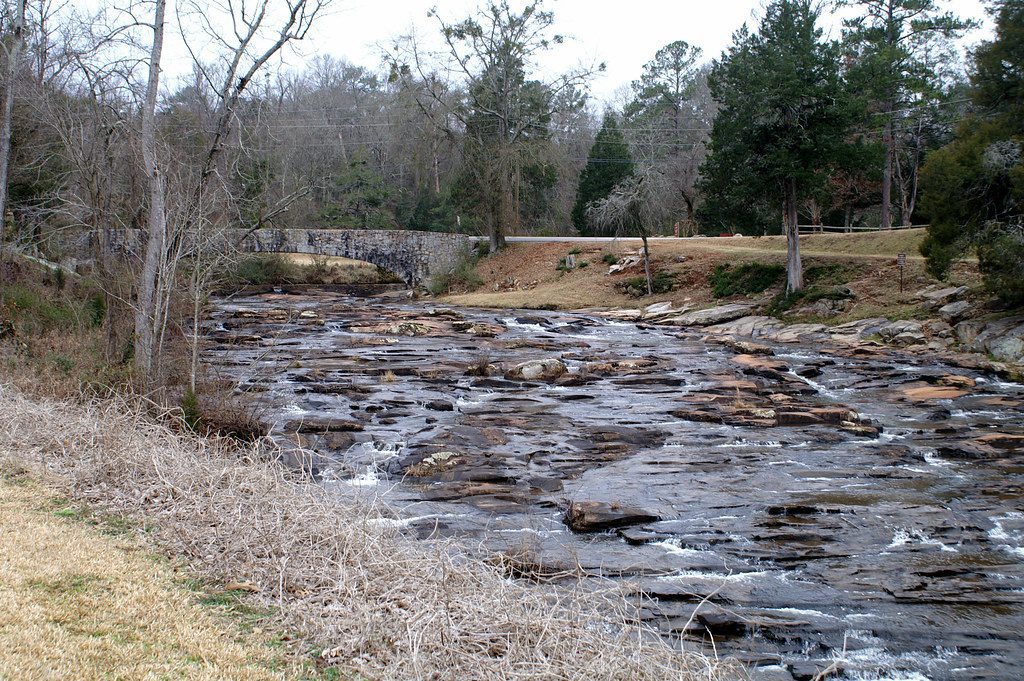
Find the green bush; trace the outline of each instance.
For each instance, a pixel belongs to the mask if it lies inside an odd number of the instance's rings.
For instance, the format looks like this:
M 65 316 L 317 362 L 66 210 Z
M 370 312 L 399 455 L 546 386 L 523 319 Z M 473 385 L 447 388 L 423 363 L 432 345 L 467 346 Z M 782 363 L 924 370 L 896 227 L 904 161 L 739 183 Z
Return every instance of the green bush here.
M 837 300 L 849 299 L 853 297 L 852 293 L 844 287 L 836 288 L 823 288 L 815 286 L 811 286 L 799 291 L 788 293 L 784 291 L 775 297 L 767 309 L 768 314 L 772 316 L 778 316 L 787 312 L 799 303 L 810 304 L 822 299 Z
M 467 249 L 460 256 L 455 266 L 446 272 L 433 275 L 427 285 L 428 290 L 434 295 L 441 295 L 449 293 L 457 289 L 472 290 L 480 286 L 484 282 L 476 270 L 478 258 L 476 249 Z
M 105 297 L 101 293 L 96 293 L 90 297 L 86 302 L 85 309 L 88 320 L 90 326 L 95 328 L 103 324 L 107 311 L 107 305 Z
M 985 285 L 988 290 L 1010 306 L 1024 306 L 1024 230 L 1019 227 L 990 227 L 981 234 L 978 246 L 979 269 L 983 272 Z
M 41 332 L 54 328 L 68 328 L 77 326 L 80 318 L 77 310 L 66 301 L 52 299 L 31 287 L 21 284 L 12 284 L 0 290 L 0 303 L 7 311 L 10 317 L 19 326 L 35 332 Z
M 613 253 L 606 253 L 601 257 L 602 261 L 610 266 L 617 264 L 621 259 Z
M 766 264 L 754 262 L 742 264 L 734 268 L 727 264 L 716 266 L 709 278 L 713 296 L 718 298 L 741 294 L 761 293 L 779 282 L 785 274 L 785 266 L 777 264 Z
M 661 294 L 671 291 L 675 286 L 676 281 L 674 275 L 664 271 L 658 271 L 652 274 L 652 294 Z M 633 297 L 642 297 L 647 295 L 647 281 L 646 276 L 642 276 L 633 277 L 622 282 L 619 286 L 625 293 Z
M 68 377 L 74 369 L 76 364 L 74 359 L 68 355 L 60 354 L 56 354 L 52 356 L 52 360 L 55 366 L 63 373 Z
M 181 401 L 182 415 L 183 420 L 190 430 L 196 431 L 201 421 L 201 411 L 196 393 L 189 387 L 184 394 Z
M 260 286 L 265 285 L 290 283 L 295 280 L 297 273 L 297 268 L 281 254 L 255 254 L 247 256 L 235 264 L 230 270 L 227 276 L 228 283 L 241 286 L 248 285 Z
M 844 284 L 850 279 L 850 275 L 849 268 L 845 265 L 837 263 L 828 263 L 809 266 L 804 271 L 804 278 L 806 282 L 813 284 L 835 285 Z

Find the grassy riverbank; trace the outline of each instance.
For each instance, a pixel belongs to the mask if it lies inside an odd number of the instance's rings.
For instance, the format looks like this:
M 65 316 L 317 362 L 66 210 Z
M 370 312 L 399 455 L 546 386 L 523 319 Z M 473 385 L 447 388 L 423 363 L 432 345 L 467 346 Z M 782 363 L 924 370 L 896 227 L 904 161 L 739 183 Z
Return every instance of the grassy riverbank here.
M 672 288 L 652 296 L 635 297 L 626 292 L 628 282 L 643 275 L 642 263 L 618 274 L 609 274 L 609 264 L 637 253 L 639 242 L 513 244 L 496 256 L 482 259 L 475 268 L 483 283 L 475 290 L 445 298 L 447 302 L 468 306 L 555 309 L 578 309 L 596 307 L 641 307 L 655 302 L 670 301 L 677 306 L 707 307 L 725 302 L 749 301 L 768 306 L 781 294 L 785 278 L 779 274 L 763 292 L 716 297 L 712 279 L 716 268 L 735 268 L 745 264 L 785 266 L 786 242 L 782 236 L 755 238 L 702 238 L 652 242 L 652 266 Z M 831 321 L 838 322 L 874 316 L 906 317 L 918 315 L 913 293 L 937 282 L 925 272 L 923 259 L 918 252 L 924 229 L 849 234 L 814 234 L 801 237 L 801 249 L 809 286 L 827 287 L 848 286 L 856 295 L 848 309 Z M 953 270 L 950 285 L 964 284 L 981 291 L 976 262 L 964 261 Z M 907 253 L 903 293 L 899 291 L 900 272 L 896 261 L 898 253 Z M 568 270 L 564 266 L 564 259 L 572 253 L 578 266 Z
M 0 468 L 0 679 L 76 678 L 84 680 L 116 678 L 260 679 L 319 678 L 320 672 L 286 650 L 281 637 L 268 631 L 265 611 L 243 607 L 235 594 L 187 577 L 188 573 L 140 539 L 141 529 L 116 517 L 90 514 L 87 506 L 73 502 L 31 478 L 22 467 L 8 460 Z

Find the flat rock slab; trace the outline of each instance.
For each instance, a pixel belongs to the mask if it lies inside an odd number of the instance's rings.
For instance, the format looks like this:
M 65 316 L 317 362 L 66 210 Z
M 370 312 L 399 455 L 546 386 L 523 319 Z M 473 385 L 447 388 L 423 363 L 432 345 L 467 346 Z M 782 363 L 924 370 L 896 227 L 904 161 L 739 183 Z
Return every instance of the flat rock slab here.
M 748 316 L 753 306 L 741 304 L 731 304 L 703 310 L 699 310 L 664 319 L 662 323 L 681 326 L 711 326 Z
M 968 391 L 957 387 L 949 386 L 921 386 L 917 387 L 904 388 L 903 392 L 904 396 L 913 401 L 928 401 L 948 399 L 955 399 L 967 395 Z
M 588 501 L 572 501 L 569 506 L 564 519 L 567 526 L 577 532 L 594 532 L 608 529 L 657 521 L 661 519 L 658 515 L 645 509 L 622 505 L 612 502 Z

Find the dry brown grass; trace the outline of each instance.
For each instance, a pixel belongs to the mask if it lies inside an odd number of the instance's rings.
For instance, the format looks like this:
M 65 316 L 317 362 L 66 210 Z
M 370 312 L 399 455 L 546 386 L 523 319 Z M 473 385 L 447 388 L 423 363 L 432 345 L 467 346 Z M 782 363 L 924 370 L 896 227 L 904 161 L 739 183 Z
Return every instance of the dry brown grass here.
M 785 238 L 773 237 L 752 238 L 705 238 L 652 241 L 651 248 L 654 269 L 666 270 L 677 278 L 673 292 L 637 299 L 624 295 L 616 285 L 643 272 L 638 266 L 627 273 L 609 276 L 601 255 L 636 253 L 640 243 L 634 240 L 609 243 L 516 243 L 497 255 L 482 260 L 477 268 L 485 283 L 475 292 L 444 299 L 454 304 L 476 307 L 566 309 L 639 307 L 660 301 L 672 301 L 676 306 L 706 307 L 724 302 L 712 297 L 708 277 L 717 265 L 750 262 L 785 264 Z M 858 293 L 852 309 L 833 321 L 839 322 L 874 316 L 902 316 L 919 314 L 912 294 L 935 281 L 927 274 L 918 251 L 924 229 L 848 234 L 813 234 L 800 237 L 805 271 L 816 265 L 839 264 L 849 267 L 851 276 L 846 282 Z M 950 285 L 966 284 L 979 289 L 980 283 L 976 261 L 968 260 L 955 265 Z M 572 249 L 580 249 L 577 260 L 589 261 L 588 267 L 561 274 L 557 269 L 558 262 Z M 896 254 L 906 252 L 905 292 L 900 294 Z M 765 303 L 779 291 L 773 288 L 753 300 Z
M 33 482 L 0 478 L 0 679 L 130 679 L 163 678 L 263 680 L 284 678 L 284 656 L 251 633 L 244 636 L 196 602 L 196 594 L 181 585 L 169 563 L 156 561 L 132 536 L 110 536 L 73 518 L 77 510 L 61 506 L 57 497 Z
M 324 650 L 323 658 L 371 679 L 718 679 L 742 676 L 738 667 L 675 651 L 662 640 L 633 623 L 617 588 L 584 583 L 573 589 L 532 586 L 507 578 L 502 569 L 489 566 L 450 543 L 418 543 L 395 534 L 377 512 L 343 502 L 315 484 L 289 478 L 258 449 L 244 450 L 210 439 L 182 439 L 127 404 L 33 400 L 10 387 L 0 386 L 0 453 L 62 480 L 72 496 L 100 507 L 122 512 L 151 522 L 158 540 L 205 574 L 222 581 L 241 581 L 254 585 L 256 599 L 277 606 L 286 627 L 302 632 Z

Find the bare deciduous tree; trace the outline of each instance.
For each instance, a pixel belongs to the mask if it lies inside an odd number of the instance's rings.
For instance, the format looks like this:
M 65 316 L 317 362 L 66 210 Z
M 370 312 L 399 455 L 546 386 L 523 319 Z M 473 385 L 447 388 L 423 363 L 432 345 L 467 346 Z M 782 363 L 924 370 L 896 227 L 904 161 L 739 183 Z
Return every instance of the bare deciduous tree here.
M 505 230 L 520 226 L 523 168 L 543 158 L 543 148 L 550 140 L 550 122 L 558 112 L 582 106 L 584 87 L 595 72 L 603 69 L 603 65 L 575 69 L 545 81 L 536 76 L 538 58 L 565 38 L 549 33 L 554 21 L 552 12 L 543 10 L 543 0 L 531 0 L 518 12 L 506 0 L 487 3 L 476 15 L 451 24 L 434 11 L 430 13 L 437 21 L 445 49 L 441 53 L 426 55 L 408 41 L 395 61 L 410 62 L 421 82 L 440 84 L 422 91 L 443 108 L 442 128 L 450 134 L 456 130 L 463 135 L 464 162 L 476 188 L 492 252 L 504 247 Z M 465 98 L 456 102 L 438 95 L 450 93 L 452 82 L 459 82 L 465 89 Z
M 0 224 L 6 224 L 9 167 L 11 155 L 11 136 L 16 82 L 22 53 L 25 42 L 25 24 L 26 0 L 16 0 L 16 12 L 11 25 L 11 37 L 6 50 L 7 68 L 3 109 L 0 121 Z
M 655 226 L 663 222 L 670 209 L 665 200 L 671 196 L 671 188 L 664 175 L 649 164 L 637 168 L 633 175 L 619 183 L 606 198 L 593 202 L 587 210 L 588 220 L 599 229 L 620 236 L 640 237 L 643 245 L 643 256 L 648 295 L 653 295 L 653 280 L 650 263 L 650 253 L 648 239 Z
M 198 74 L 215 94 L 212 131 L 207 140 L 201 163 L 194 171 L 185 163 L 178 163 L 173 177 L 175 204 L 170 211 L 167 201 L 169 176 L 161 170 L 157 146 L 156 104 L 167 0 L 155 0 L 153 31 L 154 36 L 149 63 L 149 76 L 144 103 L 141 144 L 149 191 L 149 214 L 145 254 L 139 277 L 136 316 L 136 364 L 144 376 L 151 379 L 164 342 L 174 281 L 181 257 L 208 237 L 207 229 L 218 226 L 218 218 L 231 214 L 216 207 L 219 202 L 213 195 L 226 193 L 223 181 L 216 192 L 210 187 L 214 178 L 220 176 L 219 161 L 228 142 L 240 101 L 257 73 L 289 43 L 306 37 L 327 0 L 261 0 L 255 3 L 218 2 L 206 4 L 190 1 L 178 17 Z M 218 57 L 210 64 L 199 58 L 198 44 L 205 42 L 203 52 L 213 51 Z M 198 23 L 201 39 L 189 38 L 186 19 Z

